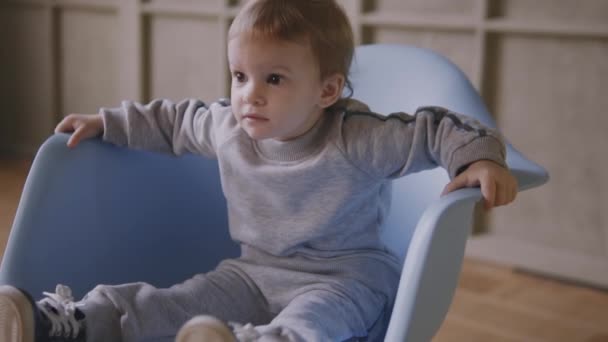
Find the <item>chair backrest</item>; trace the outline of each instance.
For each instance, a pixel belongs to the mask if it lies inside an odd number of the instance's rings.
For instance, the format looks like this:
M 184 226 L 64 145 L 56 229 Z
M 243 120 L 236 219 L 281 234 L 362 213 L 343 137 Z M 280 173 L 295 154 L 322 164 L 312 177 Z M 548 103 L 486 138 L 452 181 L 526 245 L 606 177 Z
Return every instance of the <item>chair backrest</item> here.
M 0 283 L 8 283 L 25 289 L 37 296 L 60 283 L 71 285 L 75 297 L 81 296 L 101 282 L 106 284 L 145 281 L 158 286 L 169 286 L 192 276 L 193 272 L 204 272 L 210 270 L 222 259 L 240 255 L 236 244 L 230 240 L 227 228 L 227 215 L 216 162 L 195 156 L 176 158 L 171 156 L 123 149 L 94 140 L 84 141 L 74 150 L 65 147 L 69 135 L 59 134 L 48 139 L 38 152 L 25 185 L 1 268 Z
M 350 75 L 354 90 L 353 97 L 367 103 L 372 110 L 382 114 L 403 111 L 413 114 L 418 107 L 429 105 L 443 106 L 451 110 L 471 116 L 488 126 L 495 127 L 495 123 L 486 108 L 477 92 L 468 79 L 458 67 L 444 57 L 430 50 L 404 45 L 377 44 L 357 47 Z M 392 207 L 383 232 L 383 241 L 403 259 L 413 232 L 422 213 L 432 202 L 438 199 L 443 188 L 449 180 L 446 172 L 442 167 L 421 172 L 393 181 Z

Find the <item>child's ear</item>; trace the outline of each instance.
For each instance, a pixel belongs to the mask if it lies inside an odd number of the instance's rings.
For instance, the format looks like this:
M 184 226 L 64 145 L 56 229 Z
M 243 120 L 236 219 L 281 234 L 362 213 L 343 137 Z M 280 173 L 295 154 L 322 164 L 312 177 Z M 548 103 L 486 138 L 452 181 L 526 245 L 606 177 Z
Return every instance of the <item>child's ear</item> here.
M 326 108 L 334 104 L 336 101 L 340 99 L 345 83 L 345 76 L 337 73 L 326 77 L 323 81 L 323 85 L 319 104 L 322 108 Z

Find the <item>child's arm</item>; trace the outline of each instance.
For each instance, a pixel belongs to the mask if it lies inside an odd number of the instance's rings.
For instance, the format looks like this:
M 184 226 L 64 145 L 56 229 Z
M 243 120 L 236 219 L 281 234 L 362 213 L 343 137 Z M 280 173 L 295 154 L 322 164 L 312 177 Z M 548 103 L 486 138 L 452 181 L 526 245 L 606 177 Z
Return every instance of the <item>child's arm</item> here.
M 55 132 L 73 132 L 72 136 L 68 142 L 68 146 L 74 147 L 83 139 L 98 136 L 103 133 L 103 140 L 107 141 L 120 146 L 127 146 L 134 149 L 142 149 L 177 154 L 188 152 L 200 153 L 209 156 L 215 156 L 215 141 L 212 131 L 214 117 L 213 112 L 223 119 L 231 117 L 228 108 L 217 103 L 208 108 L 203 102 L 196 100 L 187 100 L 177 103 L 166 100 L 154 100 L 147 105 L 125 100 L 119 108 L 101 108 L 98 115 L 72 114 L 63 119 L 56 128 Z
M 425 107 L 418 109 L 414 115 L 398 112 L 385 117 L 374 113 L 352 100 L 344 116 L 342 131 L 345 155 L 359 168 L 374 177 L 383 178 L 394 178 L 440 165 L 446 168 L 452 180 L 444 190 L 444 194 L 465 186 L 480 186 L 488 208 L 509 203 L 514 199 L 516 190 L 516 181 L 506 167 L 505 156 L 505 146 L 499 133 L 492 129 L 485 127 L 475 120 L 439 107 Z

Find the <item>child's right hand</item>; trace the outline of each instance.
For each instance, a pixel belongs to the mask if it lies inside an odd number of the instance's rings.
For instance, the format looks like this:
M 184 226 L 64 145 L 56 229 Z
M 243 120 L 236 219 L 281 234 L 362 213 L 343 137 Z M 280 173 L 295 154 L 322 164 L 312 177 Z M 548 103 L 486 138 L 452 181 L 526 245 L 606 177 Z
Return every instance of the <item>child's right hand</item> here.
M 73 132 L 66 145 L 71 148 L 75 147 L 80 141 L 84 139 L 96 137 L 103 133 L 104 128 L 103 119 L 100 114 L 70 114 L 63 119 L 55 128 L 55 133 L 68 133 Z

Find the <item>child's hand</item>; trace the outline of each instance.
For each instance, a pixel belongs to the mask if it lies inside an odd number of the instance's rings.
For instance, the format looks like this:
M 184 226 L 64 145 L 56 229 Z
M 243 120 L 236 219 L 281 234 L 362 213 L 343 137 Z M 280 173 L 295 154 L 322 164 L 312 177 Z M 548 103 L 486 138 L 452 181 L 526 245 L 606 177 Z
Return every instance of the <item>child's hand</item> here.
M 489 209 L 496 206 L 506 205 L 514 200 L 517 193 L 517 181 L 510 171 L 496 163 L 486 160 L 480 160 L 469 165 L 467 169 L 452 180 L 443 190 L 442 195 L 464 187 L 469 187 L 480 186 L 484 201 L 485 208 Z
M 81 140 L 98 136 L 103 132 L 104 128 L 102 115 L 96 114 L 92 115 L 90 114 L 70 114 L 63 119 L 57 126 L 55 129 L 55 133 L 68 133 L 73 132 L 66 145 L 71 148 L 75 147 Z

